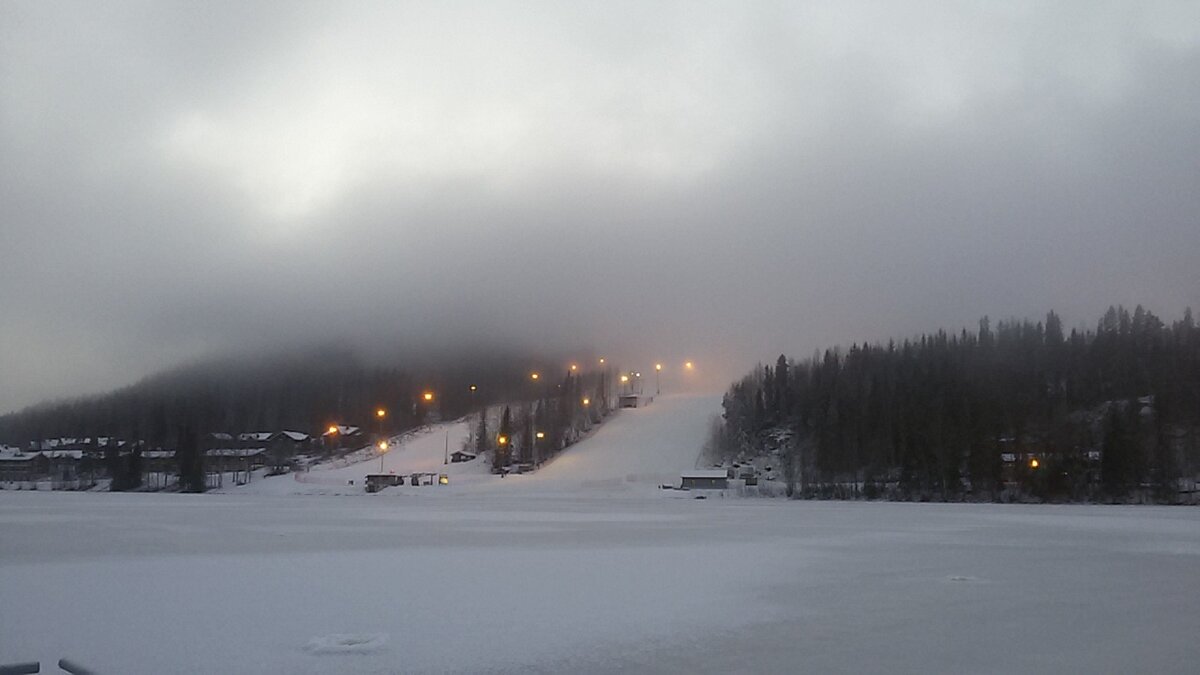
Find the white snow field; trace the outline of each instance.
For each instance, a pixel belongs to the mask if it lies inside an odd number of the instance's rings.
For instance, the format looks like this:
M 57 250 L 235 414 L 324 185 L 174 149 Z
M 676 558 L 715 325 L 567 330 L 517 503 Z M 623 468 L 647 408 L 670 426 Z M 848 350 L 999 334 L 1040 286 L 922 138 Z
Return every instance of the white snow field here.
M 666 397 L 644 410 L 625 411 L 537 475 L 499 478 L 465 468 L 451 485 L 317 496 L 286 494 L 299 483 L 287 478 L 258 481 L 238 490 L 206 495 L 0 492 L 0 664 L 40 660 L 44 671 L 64 656 L 102 673 L 212 673 L 613 672 L 1194 673 L 1200 668 L 1200 511 L 1195 508 L 795 502 L 778 499 L 690 499 L 688 493 L 655 490 L 656 475 L 692 468 L 704 419 L 716 407 L 715 398 Z M 394 454 L 394 461 L 440 461 L 445 439 L 434 430 Z M 677 432 L 691 447 L 666 439 Z

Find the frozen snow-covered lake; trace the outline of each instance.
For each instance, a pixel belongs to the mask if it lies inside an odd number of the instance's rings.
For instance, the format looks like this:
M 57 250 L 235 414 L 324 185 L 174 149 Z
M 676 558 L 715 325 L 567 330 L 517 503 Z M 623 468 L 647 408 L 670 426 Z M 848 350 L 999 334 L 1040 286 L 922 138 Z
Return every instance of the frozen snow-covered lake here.
M 207 495 L 0 492 L 0 664 L 68 657 L 102 673 L 693 672 L 933 672 L 938 673 L 1199 672 L 1200 656 L 1200 510 L 1194 508 L 786 502 L 766 499 L 696 499 L 655 485 L 693 466 L 715 397 L 664 397 L 644 410 L 624 411 L 534 475 L 499 478 L 472 464 L 450 466 L 451 485 L 362 493 L 361 476 L 379 469 L 379 460 L 309 474 L 310 483 L 283 476 Z M 413 438 L 382 459 L 390 472 L 440 470 L 448 438 L 464 434 L 465 423 L 450 423 Z
M 622 499 L 494 494 L 446 499 L 294 496 L 57 494 L 0 492 L 0 663 L 69 657 L 105 673 L 230 672 L 363 673 L 471 671 L 620 672 L 1195 672 L 1200 665 L 1200 511 L 1191 508 L 809 503 L 762 500 L 694 500 L 655 496 Z

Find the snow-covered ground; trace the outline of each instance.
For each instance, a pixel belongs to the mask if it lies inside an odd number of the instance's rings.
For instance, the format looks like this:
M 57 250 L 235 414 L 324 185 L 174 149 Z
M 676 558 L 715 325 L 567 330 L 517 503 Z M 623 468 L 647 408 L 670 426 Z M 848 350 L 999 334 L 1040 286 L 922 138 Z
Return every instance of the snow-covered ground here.
M 1197 672 L 1200 657 L 1200 511 L 1192 508 L 796 502 L 764 499 L 689 499 L 687 493 L 654 490 L 659 475 L 690 468 L 713 399 L 676 397 L 619 416 L 536 475 L 500 478 L 468 469 L 448 487 L 392 488 L 377 494 L 289 495 L 295 480 L 277 477 L 215 495 L 0 492 L 0 664 L 67 657 L 103 673 L 690 672 L 971 672 Z M 384 460 L 407 472 L 441 459 L 446 436 L 435 429 Z
M 684 394 L 658 397 L 648 408 L 619 410 L 589 436 L 561 453 L 532 475 L 493 476 L 485 458 L 458 464 L 445 464 L 446 453 L 458 450 L 470 434 L 469 421 L 457 421 L 436 425 L 405 438 L 381 456 L 346 466 L 316 466 L 307 473 L 271 477 L 223 489 L 226 493 L 283 495 L 296 494 L 362 494 L 366 475 L 379 472 L 406 475 L 417 472 L 447 473 L 451 481 L 449 487 L 396 486 L 378 495 L 432 497 L 490 493 L 498 491 L 546 494 L 568 492 L 643 494 L 654 491 L 660 483 L 678 484 L 681 472 L 695 467 L 710 416 L 719 413 L 720 397 Z

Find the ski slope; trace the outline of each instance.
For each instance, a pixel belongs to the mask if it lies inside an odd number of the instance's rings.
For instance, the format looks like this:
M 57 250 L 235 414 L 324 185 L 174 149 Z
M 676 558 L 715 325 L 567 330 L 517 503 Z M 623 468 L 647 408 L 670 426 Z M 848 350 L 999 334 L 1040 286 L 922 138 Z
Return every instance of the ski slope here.
M 470 434 L 470 421 L 462 420 L 440 424 L 408 436 L 395 438 L 393 447 L 380 456 L 345 466 L 317 466 L 307 473 L 270 477 L 224 490 L 234 494 L 362 494 L 366 475 L 377 473 L 411 474 L 428 472 L 447 473 L 451 486 L 438 488 L 402 486 L 386 489 L 379 494 L 409 493 L 430 496 L 448 496 L 466 493 L 591 491 L 622 493 L 641 492 L 663 483 L 678 484 L 681 472 L 695 467 L 704 439 L 710 416 L 719 412 L 720 398 L 713 395 L 682 394 L 659 396 L 647 408 L 618 410 L 592 433 L 529 475 L 493 476 L 485 457 L 459 464 L 445 464 L 446 453 L 459 450 Z
M 536 490 L 586 490 L 627 491 L 654 488 L 663 483 L 678 484 L 681 472 L 695 468 L 707 432 L 709 418 L 720 411 L 720 397 L 711 395 L 680 394 L 659 396 L 646 408 L 619 410 L 589 437 L 567 449 L 533 474 L 508 477 L 505 487 L 518 487 Z

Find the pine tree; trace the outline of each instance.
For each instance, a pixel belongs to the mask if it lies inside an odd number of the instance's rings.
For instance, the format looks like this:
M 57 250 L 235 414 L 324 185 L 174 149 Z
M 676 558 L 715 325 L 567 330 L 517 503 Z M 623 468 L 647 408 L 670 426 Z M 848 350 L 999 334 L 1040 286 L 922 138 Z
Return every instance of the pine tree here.
M 479 419 L 479 423 L 477 429 L 475 441 L 475 452 L 477 456 L 481 456 L 490 448 L 490 439 L 488 438 L 487 419 L 487 409 L 485 408 L 480 412 Z
M 511 412 L 507 405 L 502 414 L 498 433 L 496 450 L 494 456 L 493 467 L 497 469 L 507 466 L 510 462 L 513 440 Z
M 205 472 L 202 454 L 195 431 L 189 427 L 183 427 L 178 434 L 176 457 L 178 465 L 180 490 L 184 492 L 197 493 L 204 492 L 206 488 Z

